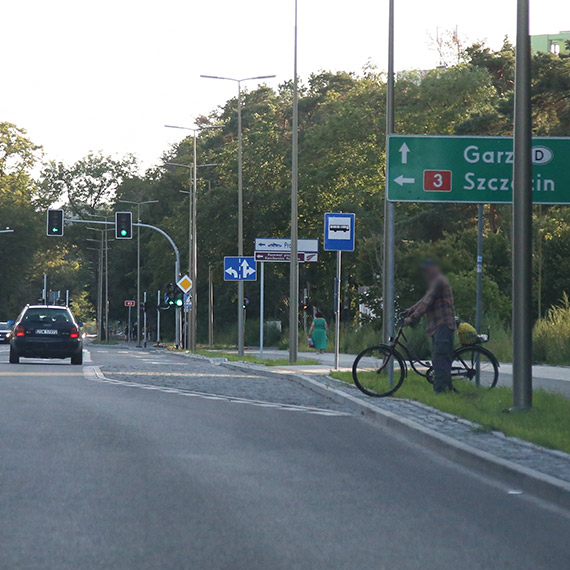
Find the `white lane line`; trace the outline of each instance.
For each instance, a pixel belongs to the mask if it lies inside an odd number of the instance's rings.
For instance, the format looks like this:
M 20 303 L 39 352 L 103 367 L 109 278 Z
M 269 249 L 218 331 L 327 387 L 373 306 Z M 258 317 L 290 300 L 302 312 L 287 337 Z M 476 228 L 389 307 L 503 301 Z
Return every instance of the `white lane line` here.
M 84 364 L 88 364 L 93 362 L 92 357 L 90 351 L 84 348 L 83 351 L 83 362 Z
M 274 408 L 282 410 L 299 412 L 322 416 L 335 417 L 351 416 L 352 414 L 343 412 L 293 404 L 286 404 L 221 395 L 152 385 L 141 384 L 108 378 L 105 376 L 98 366 L 89 366 L 84 368 L 84 376 L 86 380 L 148 390 L 154 390 L 166 393 L 190 397 L 195 397 L 203 399 L 216 400 L 268 408 Z

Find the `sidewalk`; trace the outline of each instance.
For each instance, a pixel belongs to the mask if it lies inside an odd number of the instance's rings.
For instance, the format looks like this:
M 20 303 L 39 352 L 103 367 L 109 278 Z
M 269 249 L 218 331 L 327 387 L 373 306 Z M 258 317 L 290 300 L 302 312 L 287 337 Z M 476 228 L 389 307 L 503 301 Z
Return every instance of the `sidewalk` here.
M 561 394 L 570 398 L 570 367 L 562 366 L 556 366 L 534 365 L 533 370 L 533 388 Z M 305 374 L 328 375 L 329 371 L 334 368 L 334 353 L 325 353 L 320 355 L 315 352 L 305 351 L 298 353 L 299 359 L 311 359 L 319 361 L 319 365 L 296 366 L 292 367 L 284 366 L 278 368 L 283 371 L 293 370 L 299 373 Z M 500 363 L 500 372 L 498 385 L 512 387 L 512 363 Z M 279 359 L 288 358 L 288 351 L 268 348 L 264 350 L 264 359 Z M 339 360 L 340 369 L 350 370 L 356 355 L 341 354 Z M 259 348 L 246 348 L 246 354 L 259 357 Z M 236 353 L 238 351 L 226 351 Z

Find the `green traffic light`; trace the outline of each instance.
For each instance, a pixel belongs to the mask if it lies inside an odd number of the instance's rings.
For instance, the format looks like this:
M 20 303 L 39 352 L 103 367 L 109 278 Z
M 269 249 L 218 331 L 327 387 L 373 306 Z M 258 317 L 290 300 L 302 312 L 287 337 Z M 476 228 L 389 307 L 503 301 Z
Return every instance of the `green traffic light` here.
M 127 237 L 127 231 L 126 229 L 122 229 L 120 232 L 121 236 L 125 237 L 126 235 Z
M 176 301 L 176 305 L 179 307 L 181 307 L 183 304 L 183 300 L 181 299 L 177 299 Z
M 59 229 L 55 227 L 52 228 L 52 233 L 58 233 Z

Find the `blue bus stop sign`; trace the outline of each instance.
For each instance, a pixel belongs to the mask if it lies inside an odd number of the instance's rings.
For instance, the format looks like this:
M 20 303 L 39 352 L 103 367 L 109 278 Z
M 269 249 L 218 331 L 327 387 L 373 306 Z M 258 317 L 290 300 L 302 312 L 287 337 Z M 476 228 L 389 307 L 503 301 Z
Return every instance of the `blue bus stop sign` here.
M 324 236 L 324 249 L 327 251 L 354 251 L 355 247 L 355 214 L 351 213 L 325 213 Z

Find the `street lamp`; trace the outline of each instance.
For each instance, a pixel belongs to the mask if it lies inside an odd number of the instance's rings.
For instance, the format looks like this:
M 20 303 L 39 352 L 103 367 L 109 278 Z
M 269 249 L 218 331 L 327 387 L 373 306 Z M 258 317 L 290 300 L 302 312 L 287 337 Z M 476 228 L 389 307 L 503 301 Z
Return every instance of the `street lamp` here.
M 141 348 L 140 337 L 140 303 L 141 305 L 140 293 L 140 226 L 137 230 L 137 347 Z M 140 206 L 145 204 L 158 203 L 158 200 L 140 201 L 119 200 L 119 202 L 128 204 L 137 205 L 137 223 L 141 224 L 140 213 Z
M 221 125 L 206 125 L 193 128 L 175 125 L 163 125 L 167 128 L 171 128 L 189 131 L 193 132 L 193 164 L 192 168 L 193 174 L 193 188 L 189 203 L 189 274 L 193 284 L 192 301 L 192 309 L 189 314 L 190 328 L 192 332 L 191 337 L 191 345 L 186 344 L 192 351 L 196 351 L 197 321 L 197 181 L 197 141 L 198 131 L 221 128 Z M 169 163 L 176 166 L 187 166 L 176 163 Z
M 297 361 L 298 351 L 298 304 L 299 282 L 298 243 L 298 84 L 297 61 L 298 29 L 297 25 L 298 19 L 298 2 L 294 1 L 294 71 L 293 94 L 292 125 L 292 167 L 291 190 L 291 244 L 290 267 L 290 305 L 289 309 L 290 319 L 289 362 L 294 365 Z
M 188 165 L 180 163 L 168 162 L 164 165 L 189 169 L 190 173 L 191 186 L 191 190 L 183 193 L 189 194 L 189 276 L 193 283 L 192 302 L 191 310 L 188 314 L 187 325 L 188 329 L 191 329 L 191 334 L 186 334 L 186 347 L 195 353 L 197 340 L 197 273 L 198 269 L 197 256 L 197 186 L 196 181 L 197 168 L 202 167 L 217 166 L 217 163 L 211 163 L 196 165 L 196 131 L 208 128 L 218 128 L 217 126 L 207 127 L 200 129 L 191 129 L 184 127 L 180 127 L 164 125 L 168 127 L 194 131 L 194 165 Z M 191 175 L 194 170 L 194 177 Z
M 241 85 L 242 82 L 275 78 L 275 75 L 269 75 L 250 77 L 240 79 L 220 76 L 206 75 L 202 74 L 200 77 L 205 78 L 231 81 L 238 84 L 237 112 L 238 114 L 238 256 L 243 256 L 243 188 L 242 165 L 242 140 Z M 244 316 L 243 312 L 244 294 L 244 286 L 243 281 L 238 281 L 238 355 L 241 357 L 244 353 Z

